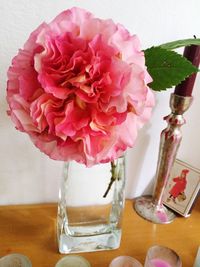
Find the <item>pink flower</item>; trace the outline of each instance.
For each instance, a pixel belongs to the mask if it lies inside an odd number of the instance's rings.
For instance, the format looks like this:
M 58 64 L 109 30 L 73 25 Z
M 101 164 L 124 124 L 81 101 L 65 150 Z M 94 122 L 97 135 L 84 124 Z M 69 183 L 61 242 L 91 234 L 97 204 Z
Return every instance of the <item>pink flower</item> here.
M 152 81 L 146 69 L 144 55 L 140 47 L 140 43 L 136 35 L 132 36 L 122 25 L 116 24 L 111 20 L 101 20 L 95 17 L 90 13 L 78 8 L 72 8 L 61 13 L 49 24 L 43 23 L 32 33 L 23 48 L 13 60 L 8 72 L 7 99 L 10 108 L 9 113 L 17 129 L 28 134 L 39 149 L 54 159 L 66 161 L 75 160 L 90 166 L 102 162 L 108 162 L 120 156 L 129 147 L 133 146 L 136 138 L 138 129 L 149 119 L 154 102 L 154 97 L 147 84 Z

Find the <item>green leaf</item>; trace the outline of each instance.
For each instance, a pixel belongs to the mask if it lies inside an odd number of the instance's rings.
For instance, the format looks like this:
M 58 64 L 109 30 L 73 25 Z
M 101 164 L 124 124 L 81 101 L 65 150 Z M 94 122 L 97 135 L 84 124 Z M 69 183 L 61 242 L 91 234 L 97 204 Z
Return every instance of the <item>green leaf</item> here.
M 198 70 L 192 63 L 182 56 L 173 51 L 167 50 L 160 47 L 153 47 L 144 51 L 145 55 L 147 69 L 154 81 L 148 85 L 154 90 L 157 91 L 165 90 L 172 87 L 177 85 L 184 80 L 193 73 L 197 72 Z
M 193 45 L 200 45 L 200 39 L 195 39 L 196 38 L 192 39 L 187 39 L 179 40 L 163 44 L 158 47 L 160 47 L 164 49 L 171 50 L 176 49 L 182 47 Z

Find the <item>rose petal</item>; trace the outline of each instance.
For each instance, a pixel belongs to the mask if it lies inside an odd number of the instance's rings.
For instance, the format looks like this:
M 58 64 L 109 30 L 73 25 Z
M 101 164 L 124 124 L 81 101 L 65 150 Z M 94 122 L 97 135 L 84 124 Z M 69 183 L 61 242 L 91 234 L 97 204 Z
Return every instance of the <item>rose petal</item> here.
M 91 13 L 79 8 L 72 8 L 61 13 L 49 24 L 43 23 L 31 34 L 24 46 L 14 58 L 8 71 L 7 98 L 9 105 L 9 114 L 17 129 L 28 134 L 36 147 L 53 159 L 66 161 L 75 160 L 88 166 L 111 161 L 122 155 L 127 148 L 134 146 L 139 128 L 149 120 L 154 103 L 154 96 L 147 84 L 152 80 L 146 69 L 144 54 L 141 49 L 140 41 L 136 35 L 131 36 L 123 26 L 115 23 L 111 20 L 102 20 L 94 17 Z

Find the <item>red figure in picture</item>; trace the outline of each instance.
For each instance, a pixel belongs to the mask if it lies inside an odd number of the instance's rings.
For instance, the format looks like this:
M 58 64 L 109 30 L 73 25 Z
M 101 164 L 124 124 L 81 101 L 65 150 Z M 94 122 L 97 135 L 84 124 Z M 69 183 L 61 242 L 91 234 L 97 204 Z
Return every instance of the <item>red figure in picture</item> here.
M 189 170 L 187 169 L 183 169 L 181 172 L 180 176 L 173 178 L 173 182 L 175 182 L 175 184 L 171 189 L 169 192 L 170 195 L 167 201 L 170 201 L 171 198 L 176 204 L 176 200 L 178 197 L 179 201 L 180 201 L 185 199 L 185 195 L 184 191 L 186 187 L 187 183 L 186 177 Z

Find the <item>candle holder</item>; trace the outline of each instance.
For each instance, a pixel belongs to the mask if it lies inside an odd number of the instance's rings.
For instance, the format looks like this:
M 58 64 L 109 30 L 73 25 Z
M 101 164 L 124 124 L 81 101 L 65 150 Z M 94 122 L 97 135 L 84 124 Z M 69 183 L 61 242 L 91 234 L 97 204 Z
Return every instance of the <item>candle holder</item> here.
M 115 258 L 111 261 L 111 262 L 109 266 L 110 267 L 121 267 L 125 266 L 130 267 L 143 267 L 143 266 L 139 261 L 132 257 L 128 256 L 119 256 Z
M 171 114 L 163 118 L 168 122 L 168 127 L 161 132 L 160 144 L 156 175 L 156 182 L 154 187 L 153 196 L 145 196 L 137 198 L 135 202 L 135 209 L 138 214 L 144 218 L 155 223 L 166 224 L 172 222 L 176 215 L 170 210 L 165 207 L 162 202 L 164 190 L 166 185 L 169 178 L 170 172 L 176 157 L 177 152 L 182 138 L 181 127 L 185 122 L 183 114 L 191 105 L 193 97 L 189 96 L 182 96 L 174 94 L 171 94 L 170 102 Z
M 173 250 L 167 247 L 157 245 L 152 247 L 151 247 L 148 249 L 145 261 L 144 267 L 182 267 L 182 263 L 180 258 L 178 254 Z

